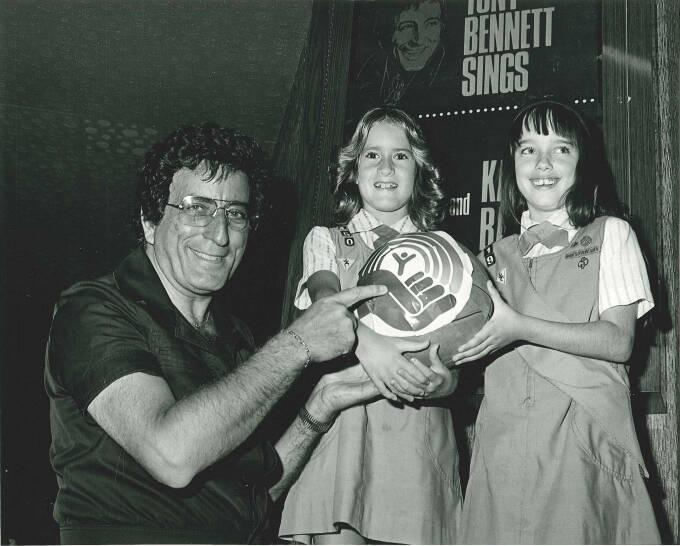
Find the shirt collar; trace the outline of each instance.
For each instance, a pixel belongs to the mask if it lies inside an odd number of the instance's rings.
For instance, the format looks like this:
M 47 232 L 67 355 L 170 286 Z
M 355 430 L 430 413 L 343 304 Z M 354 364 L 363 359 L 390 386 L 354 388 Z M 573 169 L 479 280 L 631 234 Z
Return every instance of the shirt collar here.
M 348 229 L 353 233 L 368 232 L 382 224 L 372 215 L 364 209 L 362 208 L 347 224 Z M 408 216 L 399 220 L 389 227 L 392 227 L 400 233 L 411 233 L 419 230 Z
M 154 319 L 176 335 L 194 342 L 197 335 L 171 301 L 157 273 L 143 249 L 139 248 L 129 254 L 114 271 L 114 279 L 122 294 L 144 308 Z M 219 307 L 212 302 L 210 308 L 219 336 L 226 336 L 229 341 L 233 340 L 233 325 L 226 315 L 220 312 Z
M 158 320 L 167 325 L 174 324 L 176 310 L 149 259 L 143 249 L 139 248 L 129 254 L 119 265 L 114 272 L 114 278 L 122 294 L 137 303 L 142 305 Z
M 546 220 L 556 226 L 566 230 L 569 234 L 569 238 L 578 230 L 571 223 L 566 208 L 563 207 L 558 210 L 553 212 Z M 522 213 L 521 222 L 521 233 L 530 228 L 540 223 L 532 219 L 528 210 L 526 210 Z

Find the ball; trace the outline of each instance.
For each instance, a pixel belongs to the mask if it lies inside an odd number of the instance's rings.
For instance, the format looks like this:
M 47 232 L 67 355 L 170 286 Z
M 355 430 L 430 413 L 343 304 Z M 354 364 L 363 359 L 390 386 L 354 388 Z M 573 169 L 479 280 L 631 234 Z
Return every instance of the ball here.
M 364 301 L 355 311 L 360 321 L 381 335 L 418 340 L 429 339 L 431 344 L 440 343 L 439 357 L 445 365 L 450 365 L 458 347 L 479 331 L 493 313 L 493 304 L 486 288 L 488 277 L 485 269 L 472 253 L 443 231 L 402 234 L 373 252 L 359 272 L 358 285 L 380 284 L 389 287 L 386 294 Z M 414 355 L 424 364 L 429 365 L 429 348 Z

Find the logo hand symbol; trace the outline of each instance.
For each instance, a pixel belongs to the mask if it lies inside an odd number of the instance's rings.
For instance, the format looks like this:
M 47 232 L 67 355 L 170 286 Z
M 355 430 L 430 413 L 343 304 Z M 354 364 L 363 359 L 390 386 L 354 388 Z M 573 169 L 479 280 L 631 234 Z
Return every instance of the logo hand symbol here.
M 417 272 L 403 281 L 392 272 L 384 270 L 378 270 L 362 277 L 359 284 L 379 284 L 386 285 L 389 290 L 387 294 L 370 301 L 367 306 L 371 311 L 391 326 L 402 331 L 418 331 L 424 328 L 443 313 L 455 307 L 456 301 L 454 296 L 448 293 L 443 285 L 434 282 L 432 278 L 421 272 Z

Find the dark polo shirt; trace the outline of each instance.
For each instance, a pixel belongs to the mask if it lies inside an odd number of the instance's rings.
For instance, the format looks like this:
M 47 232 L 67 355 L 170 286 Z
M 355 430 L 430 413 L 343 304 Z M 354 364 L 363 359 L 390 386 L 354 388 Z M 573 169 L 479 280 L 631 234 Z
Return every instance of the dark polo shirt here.
M 62 543 L 245 543 L 271 540 L 267 527 L 270 504 L 267 489 L 280 469 L 278 457 L 270 443 L 258 441 L 254 435 L 234 452 L 202 472 L 184 489 L 173 489 L 158 482 L 97 425 L 87 411 L 88 405 L 107 385 L 128 374 L 140 372 L 163 377 L 178 400 L 229 372 L 249 355 L 253 348 L 252 336 L 247 328 L 234 317 L 221 315 L 214 305 L 211 311 L 219 334 L 213 339 L 204 337 L 192 327 L 172 304 L 144 251 L 136 250 L 123 260 L 114 273 L 94 281 L 82 282 L 63 292 L 56 306 L 46 355 L 45 384 L 49 397 L 52 438 L 50 456 L 59 487 L 53 515 L 60 526 Z

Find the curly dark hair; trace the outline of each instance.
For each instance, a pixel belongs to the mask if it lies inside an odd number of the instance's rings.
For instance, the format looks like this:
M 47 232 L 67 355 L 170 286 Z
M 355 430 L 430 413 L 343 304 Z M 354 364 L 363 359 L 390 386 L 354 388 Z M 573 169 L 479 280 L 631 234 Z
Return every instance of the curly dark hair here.
M 386 106 L 372 109 L 365 113 L 358 123 L 356 129 L 349 142 L 340 151 L 337 164 L 334 195 L 336 204 L 334 214 L 335 225 L 345 225 L 363 206 L 357 182 L 358 161 L 372 127 L 379 122 L 386 121 L 403 129 L 413 152 L 417 167 L 413 193 L 408 204 L 408 212 L 411 219 L 418 228 L 424 231 L 437 229 L 443 220 L 445 213 L 446 201 L 442 187 L 442 180 L 439 170 L 434 164 L 421 129 L 411 116 L 399 109 Z
M 189 125 L 179 128 L 164 140 L 153 145 L 146 155 L 144 164 L 139 174 L 136 195 L 136 212 L 134 216 L 134 225 L 139 244 L 144 248 L 145 242 L 140 213 L 144 219 L 157 225 L 162 218 L 169 198 L 170 188 L 174 174 L 184 168 L 193 170 L 205 168 L 205 179 L 209 180 L 219 175 L 223 180 L 234 172 L 239 171 L 245 174 L 249 180 L 251 206 L 250 215 L 252 224 L 256 225 L 263 211 L 265 187 L 269 181 L 269 174 L 261 148 L 252 138 L 228 128 L 221 127 L 214 123 L 207 122 L 200 125 Z
M 504 236 L 519 232 L 522 213 L 527 209 L 527 202 L 520 192 L 516 180 L 514 156 L 524 131 L 529 129 L 546 136 L 551 131 L 560 136 L 573 142 L 579 153 L 574 184 L 567 192 L 565 198 L 565 206 L 571 223 L 578 228 L 586 226 L 599 216 L 609 215 L 627 218 L 625 208 L 617 197 L 614 188 L 613 179 L 604 155 L 604 149 L 593 136 L 592 132 L 584 118 L 574 109 L 560 102 L 552 100 L 542 100 L 525 105 L 515 117 L 511 125 L 505 156 L 502 163 L 500 213 Z

